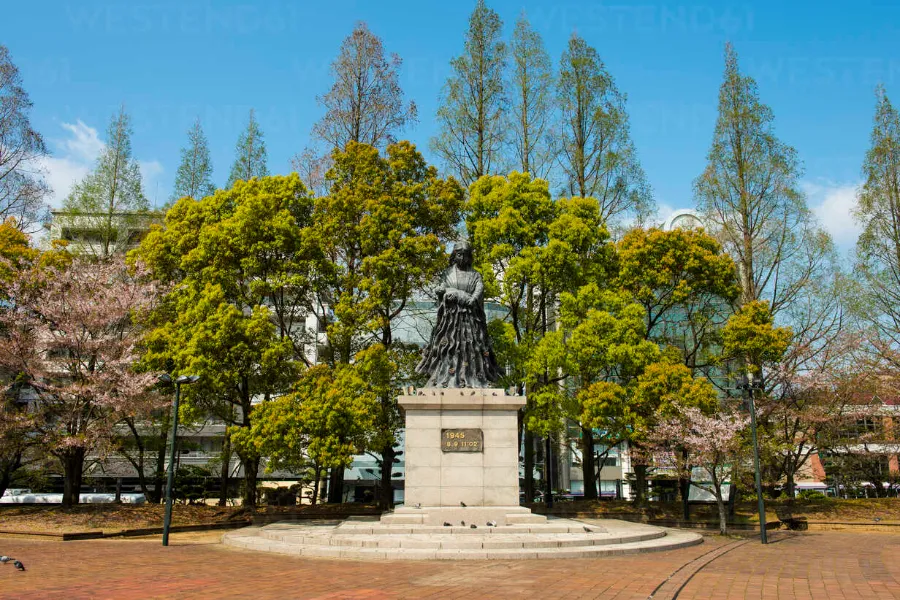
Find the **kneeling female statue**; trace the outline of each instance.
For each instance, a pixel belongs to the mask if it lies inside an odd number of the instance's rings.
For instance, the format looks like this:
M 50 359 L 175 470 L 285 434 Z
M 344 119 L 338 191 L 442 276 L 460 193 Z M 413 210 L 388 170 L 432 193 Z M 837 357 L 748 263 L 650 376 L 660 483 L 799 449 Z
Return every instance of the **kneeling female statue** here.
M 454 246 L 450 259 L 450 266 L 444 273 L 437 289 L 438 309 L 436 323 L 416 372 L 430 376 L 426 387 L 471 388 L 488 388 L 499 378 L 500 374 L 488 335 L 483 300 L 483 281 L 481 275 L 472 269 L 473 258 L 471 245 L 467 242 L 459 242 Z

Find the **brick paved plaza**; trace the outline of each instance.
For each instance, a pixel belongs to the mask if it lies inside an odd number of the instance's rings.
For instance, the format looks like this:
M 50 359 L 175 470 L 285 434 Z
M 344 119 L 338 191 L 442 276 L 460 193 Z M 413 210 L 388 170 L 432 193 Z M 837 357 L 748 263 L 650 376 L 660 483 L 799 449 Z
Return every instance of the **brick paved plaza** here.
M 771 544 L 765 548 L 753 540 L 708 538 L 702 545 L 671 552 L 599 559 L 471 562 L 367 562 L 299 558 L 262 553 L 244 553 L 218 543 L 219 534 L 174 535 L 172 547 L 162 548 L 158 538 L 65 542 L 0 537 L 0 552 L 22 559 L 28 570 L 22 574 L 9 565 L 0 565 L 0 597 L 5 598 L 430 598 L 605 598 L 628 599 L 664 598 L 699 599 L 738 598 L 900 598 L 900 534 L 874 533 L 811 532 L 801 534 L 775 533 Z

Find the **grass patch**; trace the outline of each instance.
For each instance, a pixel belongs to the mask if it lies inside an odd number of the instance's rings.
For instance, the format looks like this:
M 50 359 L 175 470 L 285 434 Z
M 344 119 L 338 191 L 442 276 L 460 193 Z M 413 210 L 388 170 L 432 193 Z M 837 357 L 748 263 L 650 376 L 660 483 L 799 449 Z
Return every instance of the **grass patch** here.
M 107 533 L 125 530 L 162 526 L 164 514 L 164 505 L 145 504 L 141 505 L 85 504 L 69 508 L 53 505 L 3 505 L 0 509 L 0 530 L 23 532 L 66 533 L 93 531 L 103 531 Z M 248 517 L 247 512 L 240 507 L 223 507 L 199 505 L 185 505 L 175 504 L 173 508 L 172 525 L 191 525 L 221 523 Z

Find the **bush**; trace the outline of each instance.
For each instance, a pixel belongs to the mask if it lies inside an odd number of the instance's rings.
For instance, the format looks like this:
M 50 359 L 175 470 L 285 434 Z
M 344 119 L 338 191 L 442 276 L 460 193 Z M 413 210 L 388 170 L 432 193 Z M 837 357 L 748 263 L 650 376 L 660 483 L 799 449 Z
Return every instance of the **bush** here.
M 798 498 L 802 500 L 820 500 L 828 498 L 824 493 L 816 490 L 801 490 L 798 494 Z
M 273 506 L 293 506 L 297 504 L 297 492 L 292 485 L 290 488 L 285 487 L 271 488 L 263 488 L 264 501 L 266 505 Z
M 173 493 L 175 499 L 184 503 L 193 504 L 204 499 L 210 491 L 211 487 L 212 475 L 209 470 L 201 466 L 189 465 L 185 465 L 178 468 L 175 473 L 175 482 Z

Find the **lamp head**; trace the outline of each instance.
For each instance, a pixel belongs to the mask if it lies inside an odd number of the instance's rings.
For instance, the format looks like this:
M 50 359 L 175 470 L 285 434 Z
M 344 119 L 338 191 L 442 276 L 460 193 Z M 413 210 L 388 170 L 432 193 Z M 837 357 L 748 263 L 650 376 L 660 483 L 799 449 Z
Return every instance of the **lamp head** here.
M 174 381 L 179 384 L 185 385 L 194 383 L 199 380 L 199 376 L 195 375 L 181 375 Z

